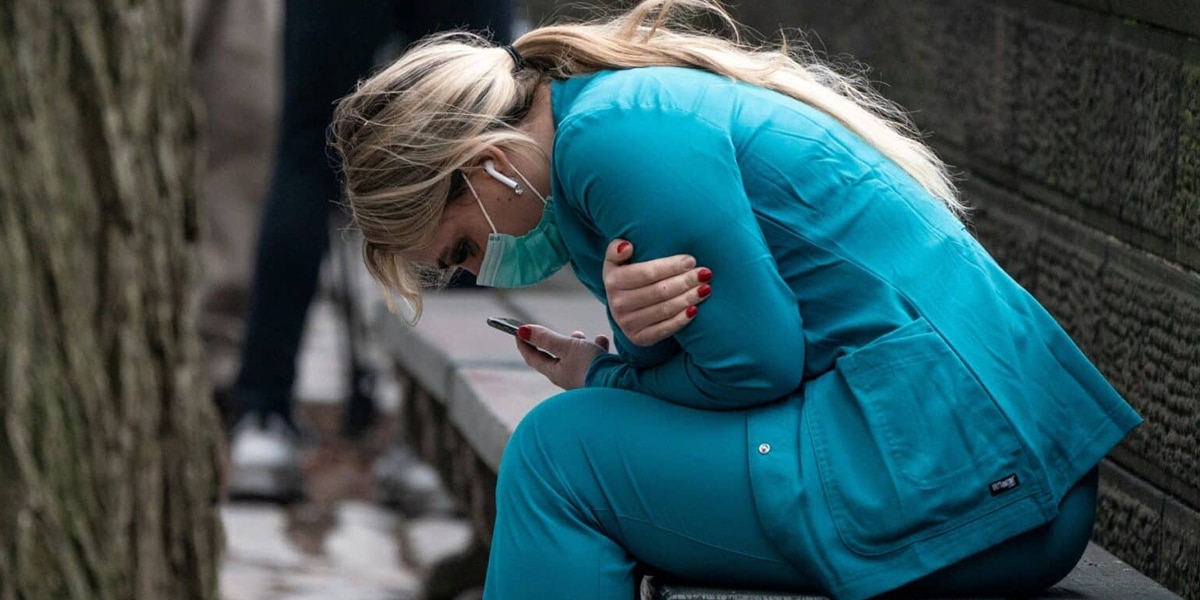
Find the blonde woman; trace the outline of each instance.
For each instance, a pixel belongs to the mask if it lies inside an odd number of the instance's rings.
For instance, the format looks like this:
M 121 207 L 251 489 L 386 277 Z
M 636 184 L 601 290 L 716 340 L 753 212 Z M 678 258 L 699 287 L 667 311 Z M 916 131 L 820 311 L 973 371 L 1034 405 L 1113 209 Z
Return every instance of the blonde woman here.
M 963 210 L 940 162 L 883 100 L 810 57 L 757 48 L 688 29 L 692 8 L 729 19 L 713 1 L 648 0 L 611 21 L 542 27 L 504 48 L 463 32 L 430 38 L 360 86 L 338 106 L 333 135 L 342 157 L 349 209 L 365 237 L 364 257 L 378 281 L 419 309 L 421 284 L 430 273 L 463 267 L 491 286 L 536 284 L 569 262 L 584 285 L 609 306 L 617 349 L 535 326 L 521 328 L 518 348 L 530 365 L 567 390 L 533 410 L 513 434 L 500 467 L 495 524 L 485 598 L 631 598 L 636 563 L 694 580 L 740 586 L 819 591 L 853 600 L 900 588 L 941 593 L 1019 593 L 1046 587 L 1070 571 L 1086 544 L 1095 515 L 1095 464 L 1141 420 L 1086 359 L 1048 313 L 996 265 L 960 222 Z

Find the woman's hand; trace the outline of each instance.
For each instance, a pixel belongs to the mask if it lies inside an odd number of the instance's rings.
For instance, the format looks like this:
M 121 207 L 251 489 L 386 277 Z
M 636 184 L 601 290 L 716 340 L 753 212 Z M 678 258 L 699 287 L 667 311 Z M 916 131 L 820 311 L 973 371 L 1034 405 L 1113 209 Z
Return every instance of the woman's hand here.
M 677 255 L 639 263 L 628 263 L 633 253 L 632 243 L 617 238 L 608 246 L 603 267 L 603 278 L 609 309 L 616 324 L 631 342 L 639 346 L 650 346 L 677 333 L 693 319 L 698 310 L 697 305 L 710 295 L 712 272 L 706 268 L 696 268 L 696 260 L 688 255 Z
M 602 335 L 597 336 L 594 341 L 588 341 L 584 332 L 576 331 L 569 337 L 538 325 L 523 325 L 517 331 L 517 347 L 525 362 L 552 382 L 565 390 L 569 390 L 583 387 L 587 371 L 595 357 L 608 351 L 609 345 L 609 337 Z

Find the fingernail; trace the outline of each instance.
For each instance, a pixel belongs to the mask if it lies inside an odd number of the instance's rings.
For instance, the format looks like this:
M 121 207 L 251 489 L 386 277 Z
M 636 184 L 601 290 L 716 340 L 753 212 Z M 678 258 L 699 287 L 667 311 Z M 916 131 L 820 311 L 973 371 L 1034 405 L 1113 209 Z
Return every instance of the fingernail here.
M 686 316 L 689 318 L 693 318 L 697 314 L 698 310 L 698 306 L 692 305 L 694 306 L 689 306 L 686 310 Z
M 690 269 L 696 267 L 696 261 L 694 257 L 688 256 L 683 259 L 683 269 Z
M 710 294 L 712 290 L 711 285 L 705 284 L 699 287 L 697 291 L 699 297 L 704 298 Z
M 517 329 L 517 334 L 519 338 L 525 341 L 529 341 L 531 337 L 532 331 L 531 327 L 527 325 L 522 325 Z
M 698 280 L 703 283 L 712 280 L 712 273 L 710 269 L 706 268 L 701 268 L 698 273 Z
M 624 252 L 631 244 L 628 242 L 622 242 L 618 245 L 617 250 L 618 254 L 620 254 Z

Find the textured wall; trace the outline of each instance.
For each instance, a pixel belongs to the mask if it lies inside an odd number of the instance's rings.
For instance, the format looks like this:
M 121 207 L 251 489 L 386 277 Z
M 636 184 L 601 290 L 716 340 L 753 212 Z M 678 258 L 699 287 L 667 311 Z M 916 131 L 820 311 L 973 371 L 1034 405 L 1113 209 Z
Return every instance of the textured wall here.
M 1200 1 L 1174 0 L 752 0 L 735 7 L 736 16 L 759 31 L 797 30 L 834 58 L 847 53 L 871 66 L 883 92 L 909 109 L 945 158 L 964 172 L 964 196 L 976 207 L 975 230 L 1004 266 L 1049 308 L 1087 353 L 1147 420 L 1105 463 L 1097 541 L 1185 597 L 1200 597 L 1200 142 Z M 529 0 L 535 22 L 552 8 L 551 0 Z
M 1200 598 L 1200 314 L 1200 40 L 1200 2 L 1007 0 L 1007 1 L 763 0 L 743 5 L 740 17 L 763 32 L 797 27 L 830 54 L 849 53 L 873 67 L 872 77 L 885 93 L 908 108 L 948 161 L 965 171 L 964 195 L 977 209 L 974 221 L 978 235 L 1010 272 L 1047 306 L 1147 421 L 1112 456 L 1105 469 L 1097 540 L 1110 550 L 1188 598 Z

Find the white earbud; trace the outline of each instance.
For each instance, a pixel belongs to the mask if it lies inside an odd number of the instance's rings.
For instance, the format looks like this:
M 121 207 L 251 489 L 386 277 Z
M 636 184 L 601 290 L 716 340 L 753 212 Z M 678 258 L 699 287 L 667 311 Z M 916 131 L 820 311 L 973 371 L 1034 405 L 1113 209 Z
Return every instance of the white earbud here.
M 524 189 L 519 182 L 499 172 L 496 168 L 493 160 L 486 160 L 483 166 L 486 173 L 490 176 L 513 190 L 515 194 L 520 195 L 524 193 Z

